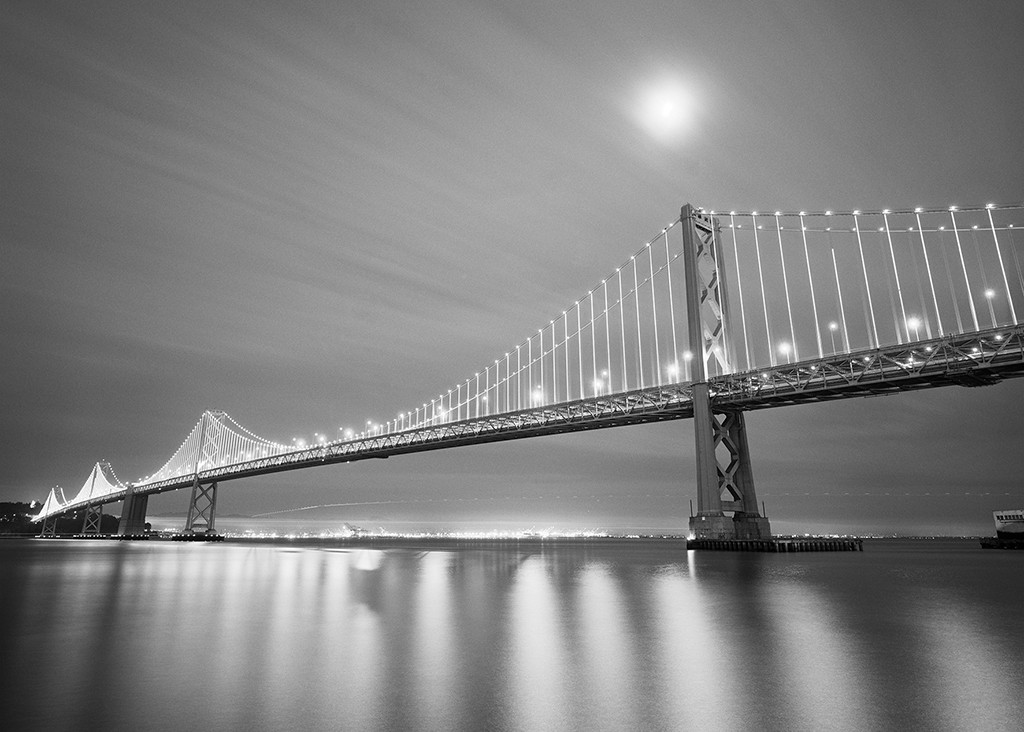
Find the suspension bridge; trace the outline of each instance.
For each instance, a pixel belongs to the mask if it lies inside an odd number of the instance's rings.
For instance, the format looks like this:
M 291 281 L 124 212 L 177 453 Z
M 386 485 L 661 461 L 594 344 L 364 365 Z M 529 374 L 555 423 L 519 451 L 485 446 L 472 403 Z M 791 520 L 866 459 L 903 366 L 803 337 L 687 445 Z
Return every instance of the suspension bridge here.
M 1024 232 L 1024 204 L 866 211 L 719 212 L 685 205 L 680 215 L 582 296 L 527 337 L 437 395 L 332 441 L 322 435 L 316 445 L 285 444 L 257 436 L 223 411 L 205 411 L 173 455 L 154 473 L 136 482 L 121 482 L 108 462 L 98 462 L 72 498 L 53 487 L 36 518 L 43 536 L 55 536 L 57 516 L 83 512 L 82 534 L 99 534 L 103 506 L 122 501 L 119 535 L 142 534 L 149 495 L 190 489 L 185 535 L 215 535 L 217 487 L 227 481 L 283 471 L 483 443 L 676 419 L 694 419 L 697 511 L 690 521 L 690 535 L 705 539 L 770 539 L 770 524 L 759 512 L 743 414 L 748 410 L 947 386 L 982 386 L 1024 374 Z

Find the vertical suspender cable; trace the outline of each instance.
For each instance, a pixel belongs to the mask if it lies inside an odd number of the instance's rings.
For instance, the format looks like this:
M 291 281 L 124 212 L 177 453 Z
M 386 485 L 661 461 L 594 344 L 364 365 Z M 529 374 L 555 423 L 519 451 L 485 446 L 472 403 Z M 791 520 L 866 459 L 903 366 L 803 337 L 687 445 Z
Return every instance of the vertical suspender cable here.
M 915 211 L 916 221 L 927 274 L 935 310 L 938 330 L 940 336 L 944 336 L 944 330 L 942 324 L 936 292 L 926 246 L 924 234 L 919 211 Z
M 713 259 L 716 269 L 715 275 L 718 311 L 721 331 L 720 338 L 721 352 L 717 354 L 719 373 L 731 372 L 735 370 L 735 365 L 732 361 L 729 341 L 731 326 L 727 321 L 726 317 L 728 306 L 725 300 L 724 270 L 723 259 L 718 238 L 718 229 L 713 210 L 709 217 L 708 223 L 711 231 L 711 242 Z
M 1015 267 L 1018 277 L 1018 282 L 1022 290 L 1024 290 L 1024 275 L 1016 249 L 1016 246 L 1013 235 L 1013 224 L 1009 224 L 1007 228 L 1010 241 L 1009 248 L 1014 261 Z
M 849 352 L 851 348 L 850 343 L 846 317 L 842 298 L 840 281 L 834 247 L 831 252 L 836 285 L 836 289 L 841 321 L 843 326 L 844 339 L 846 343 L 845 351 Z
M 806 229 L 804 218 L 804 212 L 800 212 L 800 226 L 806 265 L 813 313 L 815 325 L 815 330 L 819 355 L 819 359 L 824 357 L 820 326 L 813 283 L 812 273 L 809 258 L 809 253 L 807 244 Z
M 595 311 L 593 289 L 588 292 L 590 304 L 590 327 L 592 347 L 592 366 L 593 376 L 592 385 L 595 391 L 595 396 L 597 396 L 597 390 L 596 386 L 597 380 L 596 341 L 597 337 Z
M 772 344 L 772 338 L 770 329 L 763 274 L 762 262 L 760 253 L 757 223 L 756 212 L 751 213 L 756 256 L 757 260 L 762 303 L 763 308 L 767 342 L 770 364 L 776 366 L 775 350 Z
M 677 345 L 676 324 L 672 286 L 671 263 L 672 259 L 669 246 L 668 228 L 663 233 L 665 243 L 666 259 L 666 272 L 668 287 L 668 295 L 670 311 L 670 318 L 672 338 L 672 365 L 676 373 L 675 381 L 681 380 L 681 373 L 678 364 L 679 355 Z
M 542 404 L 547 403 L 546 393 L 544 383 L 544 352 L 543 329 L 539 329 L 539 342 L 540 378 L 540 400 Z
M 570 391 L 569 343 L 567 311 L 563 311 L 563 325 L 564 341 L 563 345 L 565 366 L 565 379 L 566 387 L 565 400 L 567 401 L 571 398 Z
M 1013 323 L 1018 323 L 1013 300 L 1009 285 L 999 242 L 994 225 L 992 214 L 992 206 L 987 206 L 986 209 L 990 225 L 990 228 L 995 246 L 1008 302 Z
M 955 216 L 955 207 L 951 207 L 949 211 L 953 226 L 953 230 L 957 246 L 968 295 L 970 308 L 975 331 L 980 330 L 980 328 L 974 303 L 968 275 L 965 262 Z
M 633 290 L 636 316 L 636 326 L 639 379 L 639 385 L 642 390 L 645 386 L 643 360 L 640 313 L 640 304 L 637 273 L 637 264 L 635 255 L 631 255 L 631 261 L 633 272 L 634 286 Z
M 923 284 L 919 265 L 913 243 L 913 227 L 907 228 L 907 245 L 906 250 L 910 253 L 914 274 L 913 280 L 916 285 L 918 297 L 918 303 L 926 331 L 926 338 L 931 339 L 933 335 L 931 320 L 926 302 Z
M 863 280 L 865 288 L 867 304 L 869 309 L 871 326 L 874 342 L 870 344 L 873 347 L 879 347 L 879 341 L 877 327 L 871 294 L 869 281 L 866 268 L 866 261 L 864 256 L 861 233 L 859 225 L 858 215 L 859 211 L 854 211 L 853 216 L 857 241 L 862 265 Z
M 578 370 L 579 382 L 579 391 L 580 399 L 585 398 L 585 392 L 583 374 L 582 347 L 582 336 L 581 307 L 579 301 L 575 301 L 575 305 L 577 316 L 577 329 L 576 333 L 577 341 Z
M 625 338 L 624 309 L 623 300 L 624 302 L 621 273 L 621 267 L 616 269 L 618 280 L 618 289 L 620 317 L 620 335 L 622 355 L 622 373 L 623 391 L 628 391 Z
M 517 363 L 516 376 L 516 407 L 517 411 L 521 411 L 522 407 L 522 390 L 521 385 L 522 379 L 521 356 L 521 343 L 516 348 Z
M 799 361 L 798 349 L 795 336 L 795 331 L 786 269 L 784 255 L 781 231 L 780 218 L 780 212 L 776 211 L 775 217 L 782 269 L 784 288 L 786 299 L 788 319 L 790 328 L 791 344 L 793 356 L 793 360 Z
M 981 249 L 977 235 L 977 225 L 973 225 L 971 232 L 982 281 L 983 293 L 989 310 L 992 327 L 996 327 L 997 323 L 992 300 L 994 293 L 990 290 L 981 253 Z
M 659 337 L 657 323 L 656 297 L 655 288 L 655 278 L 653 260 L 653 249 L 649 241 L 647 246 L 649 257 L 652 308 L 654 336 L 656 349 L 655 356 L 655 362 L 658 386 L 662 386 L 662 371 L 660 353 Z
M 610 342 L 610 308 L 608 300 L 607 282 L 605 278 L 602 281 L 603 291 L 606 344 L 606 360 L 608 371 L 608 388 L 609 394 L 612 390 L 612 358 Z
M 907 342 L 911 341 L 909 326 L 907 322 L 907 316 L 898 271 L 892 240 L 887 211 L 883 211 L 883 217 L 886 236 L 888 243 L 893 268 L 898 299 L 900 306 L 903 328 L 907 335 Z M 896 329 L 899 336 L 901 333 L 901 329 Z
M 744 348 L 747 370 L 751 370 L 752 367 L 745 314 L 745 310 L 742 285 L 740 271 L 738 249 L 736 233 L 735 216 L 734 212 L 730 212 L 730 228 L 732 231 L 732 236 L 734 248 L 734 259 L 737 281 L 737 287 L 740 309 Z
M 957 323 L 958 331 L 960 333 L 964 332 L 958 300 L 955 290 L 950 267 L 948 255 L 946 248 L 945 227 L 940 225 L 941 239 L 941 248 L 943 256 L 944 265 L 947 276 L 947 281 Z

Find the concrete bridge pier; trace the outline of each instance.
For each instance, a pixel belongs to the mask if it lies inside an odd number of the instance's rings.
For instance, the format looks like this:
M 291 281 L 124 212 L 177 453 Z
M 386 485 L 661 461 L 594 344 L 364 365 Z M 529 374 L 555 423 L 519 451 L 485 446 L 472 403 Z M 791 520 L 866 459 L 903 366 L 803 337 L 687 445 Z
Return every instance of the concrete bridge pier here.
M 140 495 L 135 493 L 135 485 L 129 485 L 123 504 L 117 534 L 119 536 L 138 536 L 145 533 L 145 521 L 149 495 L 145 494 Z
M 691 370 L 693 409 L 697 470 L 697 515 L 690 519 L 690 533 L 693 538 L 721 540 L 744 539 L 767 539 L 771 537 L 769 522 L 759 514 L 751 467 L 743 411 L 716 412 L 708 380 L 710 369 L 720 374 L 732 372 L 732 350 L 726 336 L 728 325 L 726 281 L 717 220 L 687 204 L 681 212 L 686 293 L 686 306 L 690 348 L 693 355 Z

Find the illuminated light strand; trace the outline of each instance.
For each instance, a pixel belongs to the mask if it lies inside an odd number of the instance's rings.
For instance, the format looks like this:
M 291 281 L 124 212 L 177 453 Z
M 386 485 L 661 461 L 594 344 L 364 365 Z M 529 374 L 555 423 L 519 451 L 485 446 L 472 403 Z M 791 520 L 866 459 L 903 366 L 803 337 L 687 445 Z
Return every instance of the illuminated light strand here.
M 753 234 L 758 267 L 758 271 L 762 303 L 770 364 L 773 366 L 777 365 L 770 328 L 761 255 L 758 236 L 757 213 L 753 212 L 751 216 L 753 224 Z
M 871 293 L 865 257 L 863 247 L 861 231 L 858 216 L 860 211 L 853 211 L 853 216 L 856 235 L 862 268 L 867 305 L 870 313 L 870 320 L 871 332 L 875 339 L 869 344 L 876 349 L 879 345 L 879 341 L 877 326 Z
M 882 214 L 883 216 L 885 232 L 889 248 L 896 288 L 902 319 L 902 326 L 905 330 L 907 335 L 907 341 L 911 341 L 910 330 L 899 275 L 894 246 L 893 245 L 888 216 L 890 212 L 885 209 Z M 900 329 L 898 328 L 896 333 L 900 334 Z
M 734 263 L 735 267 L 743 337 L 744 350 L 747 370 L 751 370 L 751 356 L 747 331 L 747 326 L 743 293 L 739 262 L 738 243 L 737 242 L 735 220 L 735 212 L 730 212 L 730 227 L 732 231 L 732 237 L 734 249 Z
M 996 231 L 992 215 L 992 205 L 986 207 L 987 214 L 994 245 L 996 250 L 1009 307 L 1012 321 L 1018 323 L 1013 299 L 1009 284 L 998 237 Z
M 775 216 L 782 271 L 783 282 L 786 300 L 788 320 L 790 328 L 790 342 L 789 346 L 792 350 L 793 355 L 792 360 L 799 361 L 798 349 L 795 332 L 789 286 L 784 254 L 780 221 L 780 212 L 776 212 Z M 789 349 L 787 349 L 787 361 L 790 361 L 788 354 Z
M 956 206 L 951 206 L 948 211 L 953 225 L 953 230 L 955 238 L 968 295 L 968 300 L 975 330 L 979 330 L 979 323 L 974 302 L 973 294 L 970 286 L 970 282 L 963 253 L 962 245 L 957 226 L 955 215 L 957 208 Z
M 939 307 L 936 290 L 934 282 L 923 229 L 921 225 L 920 213 L 915 213 L 915 218 L 917 222 L 920 242 L 925 264 L 929 285 L 931 291 L 933 303 L 936 315 L 937 328 L 940 336 L 944 335 L 944 330 L 941 318 L 941 311 Z

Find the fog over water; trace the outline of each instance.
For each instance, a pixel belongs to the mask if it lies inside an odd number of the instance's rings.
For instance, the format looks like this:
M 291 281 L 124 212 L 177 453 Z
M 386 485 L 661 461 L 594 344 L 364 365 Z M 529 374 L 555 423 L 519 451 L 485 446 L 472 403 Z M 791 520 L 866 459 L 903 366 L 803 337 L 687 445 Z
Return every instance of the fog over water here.
M 0 543 L 0 699 L 5 729 L 496 730 L 821 730 L 1018 730 L 1024 714 L 1024 637 L 1019 632 L 1019 612 L 1024 603 L 1020 553 L 985 551 L 969 541 L 868 541 L 863 553 L 780 555 L 687 552 L 676 542 L 336 543 L 198 543 L 7 540 Z

